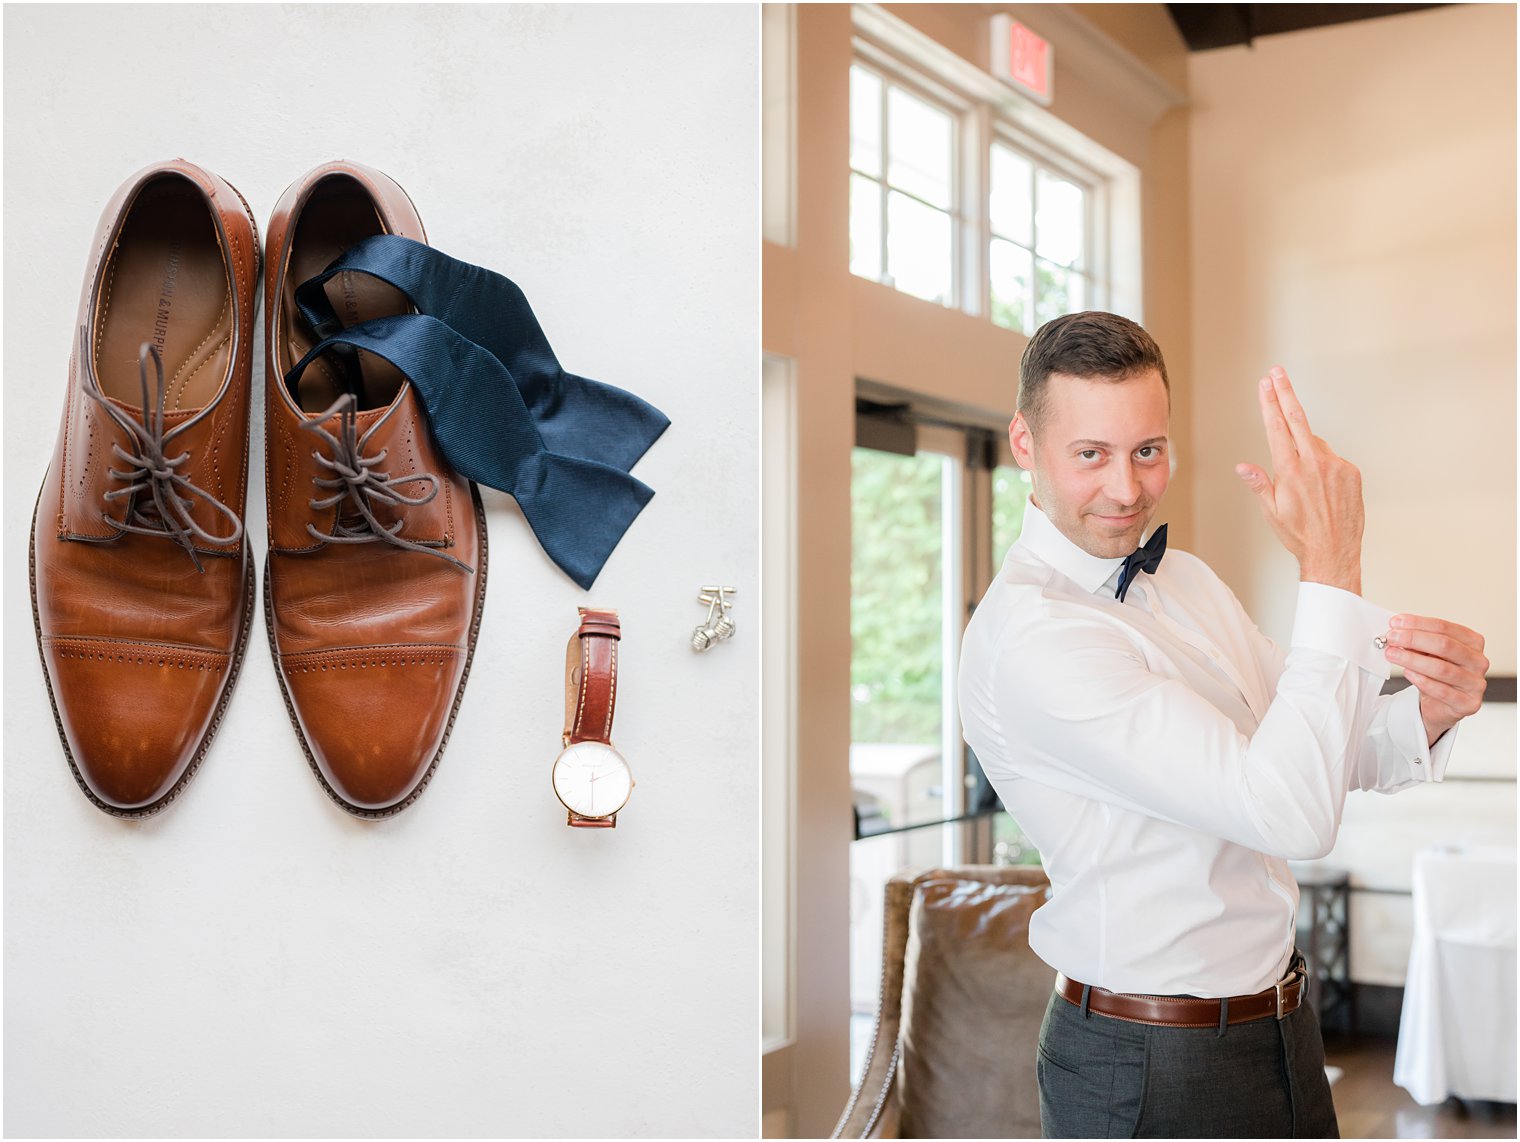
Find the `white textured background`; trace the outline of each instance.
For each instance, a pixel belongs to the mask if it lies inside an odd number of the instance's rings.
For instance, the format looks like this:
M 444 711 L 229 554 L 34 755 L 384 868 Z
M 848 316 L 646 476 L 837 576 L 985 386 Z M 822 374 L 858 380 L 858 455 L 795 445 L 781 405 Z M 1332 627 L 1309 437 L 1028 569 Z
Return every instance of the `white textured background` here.
M 10 6 L 4 13 L 5 165 L 4 867 L 5 1131 L 8 1135 L 754 1135 L 757 1127 L 757 186 L 757 12 L 751 7 Z M 509 498 L 488 491 L 492 571 L 479 646 L 453 736 L 430 789 L 399 818 L 372 825 L 338 811 L 312 778 L 282 706 L 259 609 L 237 692 L 200 774 L 159 818 L 125 824 L 92 808 L 74 784 L 57 739 L 35 650 L 25 568 L 30 513 L 56 434 L 81 275 L 98 214 L 116 187 L 141 165 L 179 155 L 219 172 L 246 195 L 262 228 L 282 188 L 322 160 L 352 157 L 392 174 L 411 194 L 437 247 L 505 273 L 523 286 L 566 368 L 637 391 L 672 416 L 673 426 L 634 472 L 658 491 L 588 595 L 547 562 Z M 625 628 L 616 737 L 640 783 L 615 832 L 569 830 L 548 782 L 561 728 L 563 646 L 583 602 L 620 607 Z M 687 648 L 700 584 L 718 579 L 739 586 L 736 639 L 699 658 Z M 261 566 L 265 539 L 261 400 L 255 402 L 248 520 Z

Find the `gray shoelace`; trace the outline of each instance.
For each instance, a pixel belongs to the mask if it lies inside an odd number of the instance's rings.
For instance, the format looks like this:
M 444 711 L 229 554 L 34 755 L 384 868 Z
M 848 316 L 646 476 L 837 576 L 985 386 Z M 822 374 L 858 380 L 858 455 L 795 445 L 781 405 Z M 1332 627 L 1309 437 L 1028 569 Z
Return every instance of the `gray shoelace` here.
M 174 433 L 165 431 L 165 378 L 161 355 L 156 347 L 148 343 L 140 344 L 138 360 L 144 422 L 140 424 L 104 395 L 89 364 L 87 330 L 81 326 L 81 369 L 84 393 L 97 402 L 128 437 L 136 451 L 128 451 L 113 441 L 112 453 L 131 468 L 127 470 L 108 468 L 110 476 L 128 484 L 102 493 L 107 503 L 127 499 L 126 515 L 119 519 L 102 510 L 102 519 L 121 534 L 130 533 L 169 537 L 186 549 L 198 572 L 205 572 L 195 548 L 195 540 L 214 546 L 231 546 L 241 541 L 244 525 L 233 510 L 183 475 L 179 469 L 191 458 L 188 450 L 170 460 L 164 450 Z M 202 500 L 231 524 L 231 535 L 220 536 L 206 530 L 191 515 L 196 497 Z M 155 400 L 151 404 L 147 363 L 151 358 L 156 374 Z
M 309 501 L 311 509 L 321 511 L 348 501 L 361 517 L 355 522 L 346 522 L 341 508 L 333 533 L 322 533 L 308 521 L 306 530 L 321 543 L 364 543 L 381 541 L 406 550 L 416 551 L 442 559 L 471 574 L 474 569 L 446 552 L 400 537 L 403 521 L 399 519 L 389 527 L 382 525 L 373 512 L 372 503 L 414 507 L 430 503 L 440 491 L 439 479 L 429 472 L 394 478 L 377 468 L 389 454 L 384 448 L 372 458 L 361 455 L 356 424 L 356 398 L 346 392 L 325 411 L 301 423 L 301 427 L 322 437 L 331 449 L 332 459 L 314 450 L 313 457 L 334 475 L 328 478 L 313 477 L 314 484 L 334 494 Z M 421 481 L 430 485 L 424 494 L 410 497 L 398 490 L 400 486 Z M 338 430 L 336 435 L 323 427 L 323 423 L 337 416 Z

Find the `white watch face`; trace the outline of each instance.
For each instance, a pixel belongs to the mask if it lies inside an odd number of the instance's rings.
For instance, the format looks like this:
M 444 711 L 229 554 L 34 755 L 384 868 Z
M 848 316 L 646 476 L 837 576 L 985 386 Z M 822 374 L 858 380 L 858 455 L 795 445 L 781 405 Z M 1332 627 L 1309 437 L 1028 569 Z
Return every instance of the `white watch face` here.
M 552 772 L 553 787 L 560 801 L 571 811 L 584 817 L 608 817 L 620 810 L 628 800 L 633 784 L 631 772 L 627 763 L 617 751 L 605 743 L 588 741 L 570 745 L 555 761 Z

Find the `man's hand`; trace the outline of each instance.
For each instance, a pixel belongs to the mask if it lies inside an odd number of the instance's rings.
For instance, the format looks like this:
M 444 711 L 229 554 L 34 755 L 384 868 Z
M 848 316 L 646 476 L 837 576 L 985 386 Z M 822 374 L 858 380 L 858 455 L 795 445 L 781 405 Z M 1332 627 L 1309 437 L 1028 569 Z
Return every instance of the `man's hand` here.
M 1461 719 L 1479 709 L 1486 686 L 1485 675 L 1490 663 L 1483 653 L 1484 637 L 1469 628 L 1440 619 L 1404 614 L 1393 616 L 1385 653 L 1390 662 L 1404 668 L 1405 675 L 1420 694 L 1420 710 L 1430 746 Z
M 1257 496 L 1268 523 L 1300 565 L 1301 580 L 1325 584 L 1361 594 L 1360 557 L 1364 518 L 1360 472 L 1311 432 L 1304 412 L 1283 369 L 1275 366 L 1260 382 L 1258 393 L 1274 471 L 1272 478 L 1256 465 L 1240 463 L 1235 470 Z

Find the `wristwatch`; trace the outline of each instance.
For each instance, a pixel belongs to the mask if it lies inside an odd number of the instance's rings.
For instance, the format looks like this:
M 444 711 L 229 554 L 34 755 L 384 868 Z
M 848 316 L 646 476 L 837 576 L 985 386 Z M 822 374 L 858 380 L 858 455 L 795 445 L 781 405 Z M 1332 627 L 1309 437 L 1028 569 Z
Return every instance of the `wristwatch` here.
M 563 751 L 554 762 L 551 776 L 555 794 L 568 811 L 568 825 L 574 827 L 615 827 L 617 814 L 626 804 L 634 784 L 628 763 L 611 744 L 611 729 L 615 709 L 619 643 L 621 634 L 618 611 L 580 608 L 580 625 L 568 642 L 566 660 L 566 714 Z

